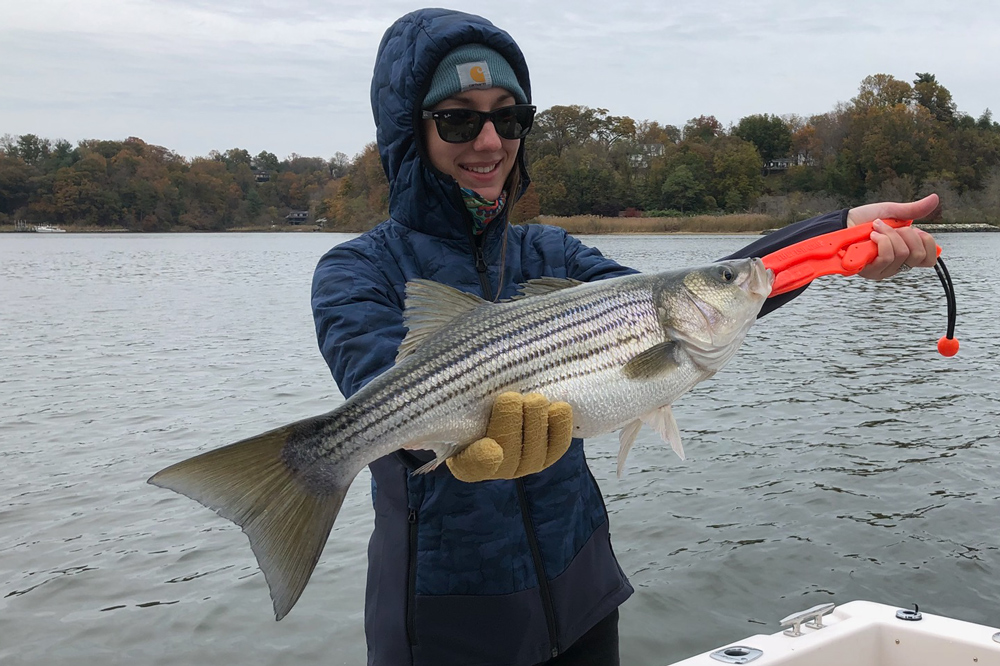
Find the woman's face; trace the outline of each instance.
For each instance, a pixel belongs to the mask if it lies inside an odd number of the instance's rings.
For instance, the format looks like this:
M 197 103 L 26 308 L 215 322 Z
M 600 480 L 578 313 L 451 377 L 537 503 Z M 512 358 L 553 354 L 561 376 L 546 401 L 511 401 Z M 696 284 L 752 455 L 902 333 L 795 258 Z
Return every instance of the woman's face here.
M 487 121 L 478 136 L 469 142 L 456 144 L 446 142 L 441 139 L 431 118 L 424 121 L 424 133 L 429 157 L 434 167 L 443 173 L 454 177 L 461 187 L 472 189 L 485 199 L 494 200 L 499 198 L 509 173 L 514 166 L 521 139 L 504 139 L 497 134 L 492 122 Z M 459 109 L 469 109 L 487 112 L 515 104 L 515 97 L 505 89 L 497 87 L 463 92 L 441 101 L 430 110 Z

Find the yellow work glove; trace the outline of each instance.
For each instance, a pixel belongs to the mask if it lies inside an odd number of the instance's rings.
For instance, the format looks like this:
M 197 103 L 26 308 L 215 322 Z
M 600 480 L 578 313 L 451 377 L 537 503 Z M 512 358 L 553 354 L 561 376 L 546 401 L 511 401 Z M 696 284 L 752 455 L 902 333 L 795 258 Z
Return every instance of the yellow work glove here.
M 572 437 L 572 407 L 566 402 L 551 403 L 543 396 L 536 393 L 524 395 L 514 392 L 506 392 L 496 398 L 485 437 L 474 442 L 461 452 L 447 459 L 446 463 L 455 477 L 466 482 L 516 478 L 537 472 L 553 464 L 568 450 Z

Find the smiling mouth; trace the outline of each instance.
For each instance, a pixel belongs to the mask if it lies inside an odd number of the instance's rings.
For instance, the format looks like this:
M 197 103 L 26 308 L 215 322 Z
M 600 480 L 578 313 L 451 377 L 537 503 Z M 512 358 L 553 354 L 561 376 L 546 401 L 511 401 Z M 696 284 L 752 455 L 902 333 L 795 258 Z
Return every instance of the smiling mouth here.
M 491 173 L 497 169 L 500 163 L 500 161 L 489 166 L 462 166 L 461 168 L 466 171 L 477 174 L 487 174 Z

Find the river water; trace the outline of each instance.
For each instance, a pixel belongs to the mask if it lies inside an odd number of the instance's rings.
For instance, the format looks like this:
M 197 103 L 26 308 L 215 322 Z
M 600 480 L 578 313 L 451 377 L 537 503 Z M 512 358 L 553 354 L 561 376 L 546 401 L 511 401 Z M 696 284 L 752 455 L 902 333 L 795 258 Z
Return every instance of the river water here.
M 363 664 L 363 605 L 366 546 L 373 519 L 366 471 L 354 484 L 311 582 L 292 614 L 276 624 L 265 584 L 240 529 L 188 499 L 144 483 L 154 471 L 191 455 L 333 407 L 342 400 L 316 347 L 308 297 L 312 269 L 324 250 L 347 237 L 332 234 L 216 235 L 5 235 L 0 244 L 0 664 Z M 588 456 L 607 499 L 616 551 L 637 592 L 620 611 L 623 664 L 665 664 L 745 636 L 778 631 L 777 619 L 819 603 L 867 598 L 1000 627 L 1000 292 L 996 268 L 1000 234 L 951 234 L 938 237 L 956 284 L 962 352 L 948 360 L 934 350 L 946 326 L 944 293 L 933 272 L 920 269 L 881 283 L 832 276 L 817 281 L 802 297 L 758 322 L 730 366 L 679 400 L 674 409 L 689 458 L 682 463 L 646 429 L 639 436 L 623 480 L 615 479 L 616 436 L 588 441 Z M 621 262 L 647 271 L 698 264 L 733 251 L 753 238 L 734 236 L 629 236 L 586 238 Z

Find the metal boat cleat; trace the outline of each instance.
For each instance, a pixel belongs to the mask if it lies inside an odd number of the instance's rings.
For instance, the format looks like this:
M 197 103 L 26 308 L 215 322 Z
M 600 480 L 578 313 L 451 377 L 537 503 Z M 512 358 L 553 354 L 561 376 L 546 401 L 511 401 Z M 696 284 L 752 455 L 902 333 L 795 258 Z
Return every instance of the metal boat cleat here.
M 825 603 L 788 616 L 780 621 L 780 626 L 785 627 L 790 627 L 783 632 L 786 636 L 797 637 L 802 635 L 801 626 L 804 622 L 807 627 L 815 629 L 823 629 L 822 617 L 827 614 L 833 611 L 835 607 L 835 603 Z

